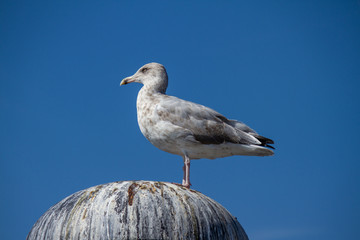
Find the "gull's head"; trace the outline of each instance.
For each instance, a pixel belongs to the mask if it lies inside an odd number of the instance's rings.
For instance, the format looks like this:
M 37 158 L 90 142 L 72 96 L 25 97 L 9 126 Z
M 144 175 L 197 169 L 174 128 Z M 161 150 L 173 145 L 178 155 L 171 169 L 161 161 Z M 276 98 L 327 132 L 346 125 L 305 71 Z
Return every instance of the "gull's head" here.
M 140 68 L 134 75 L 125 78 L 121 81 L 120 85 L 125 85 L 129 83 L 135 82 L 143 84 L 147 89 L 158 92 L 165 93 L 168 83 L 168 78 L 166 70 L 164 66 L 158 63 L 148 63 Z

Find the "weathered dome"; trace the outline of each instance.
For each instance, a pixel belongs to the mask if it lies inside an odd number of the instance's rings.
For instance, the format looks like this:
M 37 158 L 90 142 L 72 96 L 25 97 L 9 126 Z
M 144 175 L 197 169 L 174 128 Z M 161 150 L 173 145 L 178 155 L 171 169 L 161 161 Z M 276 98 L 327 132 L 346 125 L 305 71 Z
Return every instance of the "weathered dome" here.
M 107 239 L 113 240 L 118 239 L 248 239 L 246 234 L 237 220 L 223 207 L 218 203 L 199 192 L 169 183 L 146 181 L 123 181 L 110 183 L 93 187 L 74 193 L 52 207 L 35 223 L 28 236 L 27 240 L 44 239 L 90 239 L 94 240 Z

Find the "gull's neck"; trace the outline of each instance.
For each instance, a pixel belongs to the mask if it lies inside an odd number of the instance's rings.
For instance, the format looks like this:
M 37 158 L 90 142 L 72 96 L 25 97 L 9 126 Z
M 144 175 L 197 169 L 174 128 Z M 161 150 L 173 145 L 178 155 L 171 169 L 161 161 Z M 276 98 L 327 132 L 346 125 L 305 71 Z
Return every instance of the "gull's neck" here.
M 144 84 L 144 85 L 141 90 L 141 91 L 146 92 L 152 94 L 158 93 L 162 94 L 166 94 L 167 85 L 167 81 L 155 81 L 150 84 Z

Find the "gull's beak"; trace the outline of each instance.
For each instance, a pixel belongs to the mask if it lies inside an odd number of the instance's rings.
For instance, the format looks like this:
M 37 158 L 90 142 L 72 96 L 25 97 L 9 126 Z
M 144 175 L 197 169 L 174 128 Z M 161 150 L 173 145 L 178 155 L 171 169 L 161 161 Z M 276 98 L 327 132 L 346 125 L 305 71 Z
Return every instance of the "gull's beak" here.
M 125 78 L 121 81 L 120 86 L 123 85 L 125 85 L 132 82 L 136 81 L 137 80 L 131 76 L 132 77 L 129 77 Z

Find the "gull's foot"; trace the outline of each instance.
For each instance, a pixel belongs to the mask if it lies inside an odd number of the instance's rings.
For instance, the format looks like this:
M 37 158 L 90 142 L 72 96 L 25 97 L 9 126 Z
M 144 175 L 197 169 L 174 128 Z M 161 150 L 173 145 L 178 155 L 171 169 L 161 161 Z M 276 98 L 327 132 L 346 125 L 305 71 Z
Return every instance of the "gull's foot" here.
M 181 184 L 172 182 L 172 184 L 174 184 L 178 186 L 184 187 L 190 189 L 191 184 L 183 184 L 185 183 Z

